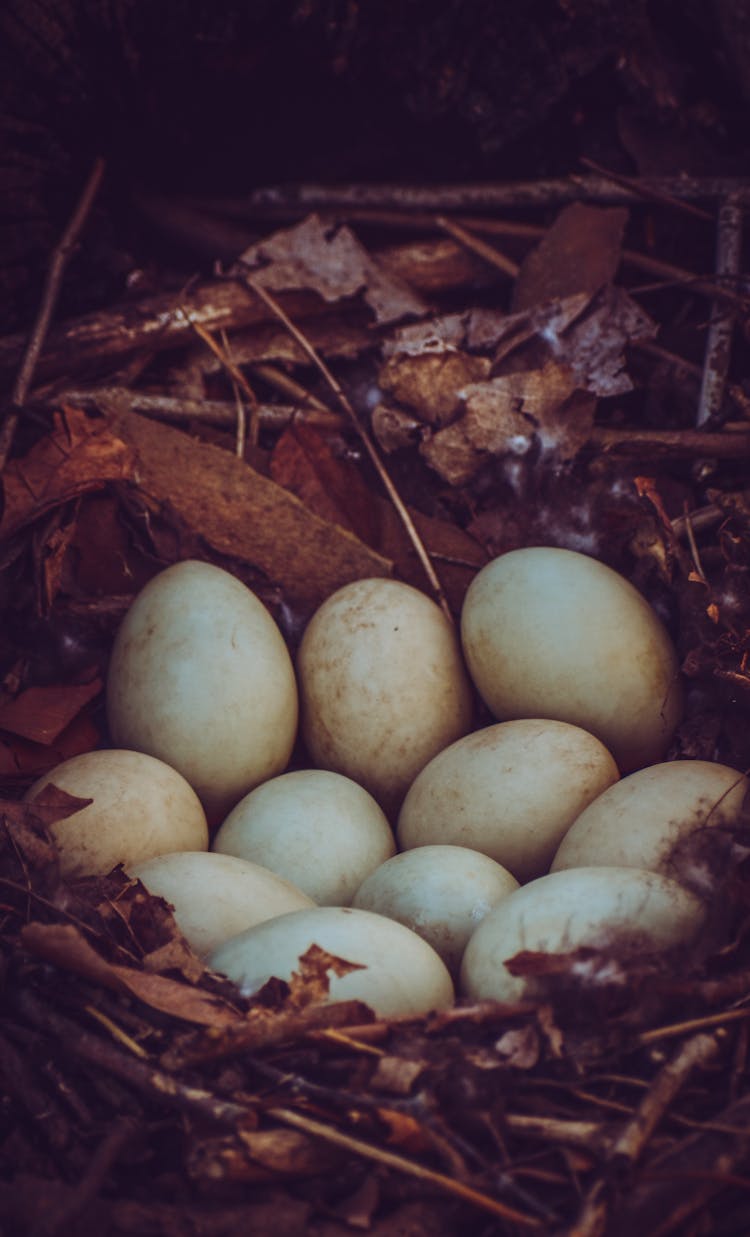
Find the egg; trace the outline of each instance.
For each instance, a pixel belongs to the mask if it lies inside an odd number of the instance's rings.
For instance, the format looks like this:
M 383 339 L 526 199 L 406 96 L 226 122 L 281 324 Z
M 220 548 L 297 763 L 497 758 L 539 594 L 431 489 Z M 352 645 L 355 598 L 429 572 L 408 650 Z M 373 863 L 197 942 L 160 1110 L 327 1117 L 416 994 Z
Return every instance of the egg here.
M 632 868 L 592 867 L 571 869 L 542 876 L 509 895 L 488 913 L 470 940 L 464 954 L 460 976 L 461 991 L 472 999 L 520 1000 L 531 993 L 533 985 L 522 976 L 514 976 L 505 964 L 521 951 L 568 953 L 585 946 L 620 953 L 651 952 L 689 942 L 701 928 L 705 915 L 703 902 L 676 882 L 659 874 Z
M 611 865 L 640 867 L 677 877 L 680 868 L 675 863 L 681 845 L 697 831 L 709 827 L 731 827 L 739 822 L 750 783 L 740 772 L 721 764 L 697 760 L 683 760 L 658 764 L 632 774 L 597 797 L 574 822 L 562 840 L 552 863 L 552 870 L 595 865 Z
M 61 872 L 70 877 L 107 873 L 119 863 L 129 866 L 175 850 L 206 850 L 208 846 L 208 827 L 201 803 L 187 781 L 174 769 L 154 757 L 135 751 L 110 749 L 93 751 L 73 757 L 51 769 L 32 785 L 24 798 L 32 802 L 46 785 L 51 784 L 77 797 L 94 799 L 92 803 L 51 826 L 51 832 L 60 850 Z
M 471 678 L 491 712 L 498 720 L 541 716 L 569 722 L 594 733 L 610 751 L 623 773 L 663 759 L 681 717 L 683 697 L 676 654 L 667 632 L 645 599 L 626 579 L 597 560 L 580 553 L 559 548 L 535 547 L 508 552 L 481 569 L 467 591 L 460 621 L 463 647 Z
M 397 825 L 398 846 L 404 850 L 422 846 L 446 844 L 465 847 L 484 853 L 510 871 L 521 882 L 545 873 L 565 832 L 584 808 L 620 776 L 611 754 L 597 738 L 579 727 L 559 721 L 525 719 L 492 725 L 460 739 L 433 758 L 415 779 L 403 802 Z
M 134 600 L 116 636 L 108 674 L 106 707 L 113 743 L 149 753 L 174 766 L 196 790 L 212 820 L 218 819 L 254 786 L 285 768 L 295 739 L 297 722 L 297 689 L 291 659 L 276 623 L 258 598 L 230 573 L 204 562 L 186 561 L 171 566 L 152 579 Z
M 247 997 L 258 991 L 273 976 L 288 981 L 299 966 L 299 960 L 313 944 L 334 956 L 356 964 L 358 968 L 340 977 L 330 972 L 330 1001 L 359 1000 L 367 1003 L 379 1017 L 417 1016 L 453 1004 L 454 988 L 445 964 L 425 940 L 399 923 L 368 911 L 350 908 L 320 907 L 294 912 L 269 920 L 221 945 L 210 957 L 211 966 L 237 983 Z
M 299 889 L 262 866 L 232 856 L 202 851 L 181 851 L 158 856 L 141 863 L 126 865 L 129 875 L 140 880 L 151 894 L 162 898 L 171 904 L 178 928 L 196 954 L 207 956 L 224 941 L 268 919 L 290 912 L 313 906 L 313 901 Z
M 389 813 L 395 810 L 409 784 L 430 758 L 469 729 L 472 716 L 472 698 L 456 635 L 438 606 L 420 591 L 403 583 L 387 579 L 364 579 L 344 586 L 327 599 L 313 616 L 304 633 L 298 656 L 303 734 L 314 765 L 346 775 L 364 786 Z
M 262 864 L 305 891 L 317 903 L 325 905 L 347 905 L 366 875 L 395 853 L 395 840 L 388 820 L 375 800 L 364 788 L 343 775 L 323 770 L 303 770 L 286 773 L 263 784 L 245 796 L 224 821 L 214 840 L 213 850 Z
M 485 855 L 464 847 L 448 845 L 428 845 L 395 856 L 387 860 L 364 880 L 353 900 L 353 906 L 395 919 L 423 937 L 442 958 L 452 975 L 456 975 L 468 940 L 489 910 L 500 900 L 518 887 L 518 881 L 504 868 Z

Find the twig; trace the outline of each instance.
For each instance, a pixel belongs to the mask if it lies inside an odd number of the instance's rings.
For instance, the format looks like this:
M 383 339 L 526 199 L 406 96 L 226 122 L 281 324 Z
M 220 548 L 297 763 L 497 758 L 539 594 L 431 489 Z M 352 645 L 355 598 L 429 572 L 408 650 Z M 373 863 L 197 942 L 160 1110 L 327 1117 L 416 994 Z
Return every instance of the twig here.
M 464 227 L 452 222 L 443 216 L 439 216 L 434 220 L 438 227 L 451 236 L 464 247 L 481 258 L 500 271 L 514 279 L 518 276 L 520 269 L 519 265 L 504 255 L 494 247 L 475 237 Z
M 589 437 L 589 445 L 603 452 L 632 456 L 662 456 L 695 458 L 708 457 L 735 459 L 750 456 L 750 432 L 712 432 L 697 430 L 676 430 L 662 431 L 652 430 L 618 429 L 606 427 L 594 427 Z
M 712 1027 L 719 1027 L 734 1021 L 747 1020 L 750 1016 L 750 1007 L 744 1007 L 732 1010 L 728 1010 L 715 1014 L 688 1020 L 643 1032 L 638 1037 L 638 1042 L 642 1047 L 669 1038 Z M 742 978 L 746 989 L 747 975 Z
M 684 503 L 684 524 L 685 532 L 689 547 L 695 573 L 703 584 L 707 586 L 707 578 L 703 569 L 691 519 L 688 508 L 687 503 Z
M 84 1061 L 107 1071 L 136 1089 L 171 1108 L 199 1115 L 220 1125 L 234 1127 L 236 1123 L 247 1119 L 249 1110 L 247 1106 L 220 1099 L 205 1089 L 182 1084 L 171 1075 L 124 1054 L 68 1018 L 60 1014 L 27 989 L 19 991 L 16 998 L 17 1010 L 35 1026 L 51 1035 L 59 1047 Z
M 713 222 L 713 216 L 708 212 L 678 198 L 674 194 L 661 191 L 647 181 L 613 172 L 587 157 L 581 155 L 580 162 L 590 170 L 624 188 L 638 197 L 663 205 L 708 222 Z
M 136 1128 L 132 1118 L 120 1117 L 95 1151 L 85 1172 L 78 1184 L 67 1191 L 63 1201 L 52 1213 L 42 1216 L 31 1230 L 29 1237 L 51 1237 L 64 1230 L 70 1231 L 68 1227 L 96 1197 L 107 1175 L 123 1149 L 133 1136 Z
M 66 1148 L 70 1139 L 69 1128 L 55 1100 L 37 1085 L 26 1059 L 4 1035 L 0 1035 L 0 1074 L 5 1092 L 21 1109 L 25 1111 L 53 1152 L 59 1152 Z
M 424 570 L 437 601 L 452 626 L 454 621 L 442 586 L 422 540 L 406 507 L 380 458 L 379 453 L 368 433 L 360 423 L 352 406 L 334 375 L 304 335 L 294 324 L 275 299 L 246 270 L 241 277 L 249 289 L 256 294 L 279 319 L 318 369 L 331 389 L 362 441 L 364 448 L 399 516 Z
M 612 182 L 609 176 L 571 176 L 566 178 L 528 181 L 425 185 L 377 183 L 326 185 L 304 184 L 261 187 L 235 206 L 235 215 L 246 217 L 286 217 L 315 210 L 328 210 L 373 208 L 438 213 L 553 205 L 579 200 L 625 203 L 639 202 L 641 194 Z M 718 199 L 735 192 L 750 195 L 750 178 L 700 178 L 686 177 L 652 177 L 639 179 L 640 191 L 646 189 L 681 201 Z
M 190 315 L 189 311 L 181 307 L 181 311 L 186 317 L 195 333 L 203 340 L 225 369 L 238 388 L 242 390 L 247 398 L 251 412 L 251 441 L 257 442 L 257 412 L 258 402 L 255 394 L 242 371 L 234 364 L 226 349 L 217 344 L 209 332 Z M 238 442 L 244 439 L 244 421 L 240 417 L 238 425 Z
M 736 314 L 731 307 L 722 307 L 714 303 L 707 335 L 703 374 L 696 420 L 698 426 L 703 425 L 721 411 L 729 367 Z M 722 201 L 719 211 L 717 230 L 716 274 L 718 280 L 736 281 L 740 273 L 742 243 L 743 201 L 738 195 L 730 194 Z
M 340 421 L 338 414 L 334 413 L 319 399 L 289 375 L 271 364 L 261 363 L 252 366 L 253 372 L 276 390 L 304 408 L 320 412 Z
M 95 162 L 78 201 L 60 240 L 53 253 L 47 273 L 38 312 L 30 334 L 21 366 L 13 388 L 11 399 L 14 407 L 0 431 L 0 472 L 4 466 L 13 441 L 21 410 L 27 398 L 58 298 L 64 274 L 101 184 L 105 167 L 104 161 L 99 157 Z
M 129 411 L 167 422 L 195 420 L 222 427 L 232 427 L 236 421 L 236 408 L 227 401 L 206 400 L 148 394 L 121 387 L 97 387 L 88 389 L 64 389 L 43 398 L 45 403 L 58 407 L 65 403 L 85 409 L 100 409 L 115 408 Z M 322 429 L 340 430 L 349 428 L 349 421 L 334 411 L 322 411 L 295 406 L 258 403 L 258 417 L 261 427 L 273 430 L 282 430 L 298 419 Z
M 507 1221 L 525 1228 L 540 1228 L 539 1221 L 464 1183 L 425 1167 L 417 1162 L 349 1135 L 334 1127 L 287 1108 L 274 1107 L 267 1110 L 268 1114 L 285 1124 L 304 1131 L 365 1158 L 426 1182 Z
M 612 1145 L 608 1158 L 619 1165 L 624 1164 L 632 1165 L 641 1155 L 654 1130 L 693 1070 L 706 1064 L 716 1055 L 719 1047 L 718 1036 L 699 1033 L 686 1040 L 672 1059 L 659 1071 L 654 1082 L 641 1101 L 635 1114 Z
M 236 379 L 232 376 L 232 386 L 235 403 L 236 420 L 235 447 L 235 455 L 240 459 L 244 458 L 247 425 L 244 406 L 242 401 L 240 387 Z M 251 407 L 251 442 L 253 446 L 257 446 L 259 433 L 258 400 L 254 397 Z M 222 347 L 227 358 L 234 363 L 231 356 L 231 350 L 226 329 L 222 328 L 221 333 Z

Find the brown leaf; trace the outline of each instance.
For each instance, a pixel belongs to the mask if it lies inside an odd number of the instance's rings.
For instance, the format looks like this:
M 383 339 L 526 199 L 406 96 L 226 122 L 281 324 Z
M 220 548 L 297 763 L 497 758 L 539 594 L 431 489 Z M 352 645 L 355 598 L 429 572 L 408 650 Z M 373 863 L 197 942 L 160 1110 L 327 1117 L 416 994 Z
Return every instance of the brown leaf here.
M 40 744 L 49 745 L 55 742 L 64 730 L 87 703 L 95 698 L 102 689 L 102 681 L 97 676 L 88 683 L 68 685 L 33 686 L 20 693 L 16 698 L 0 705 L 0 728 Z
M 376 525 L 373 515 L 373 497 L 356 465 L 335 455 L 328 438 L 312 427 L 301 422 L 288 428 L 280 437 L 272 453 L 270 463 L 271 476 L 278 484 L 291 491 L 315 514 L 355 534 L 368 545 L 375 546 Z
M 421 452 L 428 463 L 450 484 L 459 485 L 468 482 L 489 457 L 510 454 L 524 455 L 537 435 L 544 449 L 552 449 L 563 459 L 572 458 L 588 438 L 595 411 L 595 403 L 592 398 L 576 391 L 577 381 L 569 368 L 550 361 L 540 370 L 512 373 L 465 389 L 465 414 L 453 424 L 439 431 L 422 445 Z
M 22 929 L 22 945 L 28 952 L 63 969 L 79 974 L 118 993 L 125 993 L 162 1012 L 199 1025 L 214 1026 L 225 1025 L 236 1021 L 242 1016 L 218 997 L 179 981 L 133 968 L 110 963 L 93 948 L 79 930 L 72 925 L 29 923 Z
M 115 415 L 109 423 L 136 452 L 138 463 L 138 486 L 147 496 L 178 515 L 195 534 L 201 536 L 214 550 L 257 566 L 284 589 L 289 600 L 314 608 L 341 585 L 362 577 L 391 575 L 393 564 L 364 545 L 356 536 L 312 514 L 296 497 L 225 450 L 193 440 L 189 435 L 131 413 Z
M 330 987 L 329 969 L 338 977 L 363 968 L 363 964 L 353 963 L 333 955 L 313 943 L 299 960 L 299 970 L 293 972 L 289 981 L 289 993 L 287 1005 L 296 1009 L 301 1009 L 327 1000 Z
M 71 757 L 94 749 L 100 742 L 102 736 L 87 712 L 79 713 L 51 744 L 36 743 L 19 737 L 6 741 L 0 740 L 0 776 L 10 779 L 38 777 L 54 766 Z
M 100 488 L 107 482 L 127 480 L 133 477 L 134 453 L 105 422 L 90 419 L 76 409 L 66 409 L 64 413 L 55 413 L 53 432 L 39 441 L 24 458 L 8 462 L 4 472 L 5 508 L 0 529 L 0 537 L 9 537 L 28 522 L 87 491 Z
M 592 295 L 605 284 L 612 281 L 619 265 L 623 234 L 628 215 L 623 208 L 602 208 L 575 202 L 563 209 L 540 243 L 528 254 L 522 265 L 514 290 L 513 309 L 520 310 L 557 298 L 584 292 Z
M 491 365 L 489 358 L 473 356 L 468 353 L 452 349 L 415 356 L 399 355 L 386 362 L 379 372 L 379 384 L 393 399 L 411 409 L 427 424 L 441 426 L 446 424 L 460 407 L 462 390 L 469 384 L 481 382 L 489 376 Z
M 426 312 L 427 307 L 420 297 L 401 281 L 378 266 L 348 227 L 325 224 L 314 214 L 293 227 L 282 230 L 251 247 L 242 254 L 238 270 L 250 268 L 257 283 L 272 291 L 312 290 L 328 302 L 337 302 L 362 293 L 379 323 L 392 322 L 409 315 L 418 316 Z

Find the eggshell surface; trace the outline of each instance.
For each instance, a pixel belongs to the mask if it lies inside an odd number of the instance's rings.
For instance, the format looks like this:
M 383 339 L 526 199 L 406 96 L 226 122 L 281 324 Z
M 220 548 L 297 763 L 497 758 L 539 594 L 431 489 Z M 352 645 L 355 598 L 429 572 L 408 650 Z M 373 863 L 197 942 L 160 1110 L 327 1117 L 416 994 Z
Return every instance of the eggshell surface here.
M 678 878 L 680 866 L 679 848 L 698 830 L 712 827 L 731 826 L 739 821 L 749 782 L 740 772 L 721 764 L 696 760 L 680 760 L 655 765 L 632 774 L 597 797 L 577 818 L 561 842 L 552 864 L 552 870 L 595 865 L 610 865 L 645 868 Z
M 213 850 L 260 863 L 295 884 L 321 905 L 347 905 L 365 877 L 395 852 L 395 841 L 390 825 L 379 805 L 365 789 L 343 775 L 318 769 L 294 771 L 270 780 L 246 795 L 224 821 L 214 840 Z
M 519 1000 L 526 994 L 527 979 L 513 975 L 505 964 L 521 951 L 569 953 L 583 946 L 619 951 L 648 952 L 669 948 L 693 939 L 704 920 L 704 903 L 677 883 L 656 873 L 630 868 L 592 867 L 571 869 L 543 876 L 511 894 L 488 913 L 467 945 L 460 974 L 461 991 L 473 999 Z
M 388 813 L 394 810 L 414 777 L 433 755 L 469 729 L 472 715 L 472 696 L 455 633 L 438 606 L 418 590 L 398 581 L 367 578 L 342 587 L 315 612 L 304 634 L 298 655 L 303 733 L 314 764 L 350 777 L 369 790 Z
M 662 759 L 681 717 L 683 698 L 676 655 L 667 632 L 648 603 L 626 579 L 597 560 L 580 553 L 559 548 L 535 547 L 505 553 L 480 570 L 467 591 L 461 621 L 463 648 L 471 677 L 491 712 L 498 718 L 548 717 L 572 723 L 594 733 L 612 753 L 622 773 Z
M 93 751 L 73 757 L 49 771 L 29 788 L 25 798 L 32 802 L 46 785 L 52 784 L 77 797 L 94 799 L 92 803 L 50 827 L 61 853 L 61 871 L 68 876 L 105 874 L 119 863 L 128 866 L 174 850 L 207 850 L 208 830 L 204 811 L 195 792 L 179 773 L 158 759 L 136 751 L 111 749 Z
M 245 792 L 285 768 L 295 739 L 297 720 L 297 691 L 291 660 L 279 628 L 258 598 L 230 573 L 206 563 L 186 560 L 166 569 L 149 582 L 132 604 L 116 636 L 108 674 L 107 706 L 110 731 L 116 744 L 150 753 L 177 768 L 195 789 L 213 820 L 227 811 Z
M 245 995 L 253 995 L 272 975 L 287 981 L 299 967 L 299 960 L 313 944 L 334 956 L 358 964 L 359 968 L 339 977 L 330 971 L 329 1001 L 363 1000 L 381 1017 L 416 1015 L 451 1005 L 454 995 L 452 980 L 442 960 L 422 938 L 399 923 L 367 911 L 350 908 L 320 907 L 294 912 L 266 922 L 226 942 L 213 953 L 209 964 L 239 985 Z
M 492 725 L 456 741 L 436 756 L 418 775 L 405 797 L 398 820 L 397 833 L 400 849 L 443 844 L 466 847 L 484 853 L 507 869 L 521 882 L 545 873 L 564 834 L 583 809 L 620 776 L 611 754 L 596 737 L 579 727 L 558 721 L 526 719 Z
M 128 875 L 140 879 L 150 893 L 162 898 L 172 905 L 177 926 L 196 954 L 207 956 L 224 941 L 266 920 L 279 915 L 313 906 L 313 901 L 300 890 L 267 869 L 239 858 L 202 851 L 182 851 L 159 856 L 140 864 L 128 865 Z
M 434 845 L 421 847 L 390 858 L 366 878 L 354 897 L 353 906 L 395 919 L 423 937 L 443 959 L 452 975 L 456 975 L 468 940 L 489 910 L 518 887 L 518 881 L 506 870 L 485 855 L 463 847 Z

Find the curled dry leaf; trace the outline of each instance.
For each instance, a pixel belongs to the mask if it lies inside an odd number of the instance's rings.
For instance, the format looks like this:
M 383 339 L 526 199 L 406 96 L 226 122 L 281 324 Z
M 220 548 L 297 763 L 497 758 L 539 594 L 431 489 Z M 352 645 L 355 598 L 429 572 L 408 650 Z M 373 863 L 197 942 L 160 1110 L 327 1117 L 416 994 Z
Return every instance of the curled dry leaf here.
M 222 999 L 198 987 L 143 970 L 110 963 L 90 945 L 78 928 L 67 924 L 43 924 L 33 921 L 22 930 L 22 945 L 29 953 L 63 969 L 74 972 L 113 991 L 135 997 L 151 1008 L 199 1025 L 218 1026 L 236 1021 L 241 1015 Z
M 380 324 L 393 322 L 410 315 L 420 316 L 428 310 L 425 302 L 404 283 L 377 265 L 348 227 L 326 224 L 316 215 L 311 215 L 300 224 L 280 231 L 247 249 L 241 256 L 237 270 L 240 274 L 249 270 L 257 283 L 271 291 L 312 290 L 328 302 L 336 302 L 362 294 Z
M 465 391 L 465 413 L 455 423 L 439 431 L 423 443 L 421 452 L 428 463 L 450 484 L 459 485 L 468 482 L 489 457 L 510 454 L 523 455 L 528 451 L 535 436 L 562 459 L 571 459 L 588 439 L 594 415 L 595 400 L 579 391 L 576 379 L 569 367 L 549 361 L 541 370 L 518 372 L 467 387 Z
M 3 473 L 5 508 L 0 526 L 0 538 L 10 537 L 29 522 L 86 492 L 102 488 L 107 483 L 132 479 L 135 462 L 134 452 L 106 422 L 89 419 L 83 412 L 70 408 L 55 414 L 53 432 L 42 439 L 23 458 L 8 462 Z
M 428 425 L 444 426 L 459 409 L 463 390 L 467 385 L 478 383 L 489 377 L 491 366 L 490 359 L 451 348 L 441 351 L 431 351 L 416 355 L 401 355 L 391 358 L 380 370 L 379 385 L 390 397 L 411 410 Z
M 316 1004 L 327 999 L 330 987 L 329 971 L 333 971 L 334 975 L 343 976 L 358 969 L 363 969 L 362 964 L 350 962 L 332 955 L 314 943 L 299 959 L 299 970 L 293 972 L 289 982 L 289 996 L 285 1004 L 287 1008 L 302 1009 L 309 1005 Z

